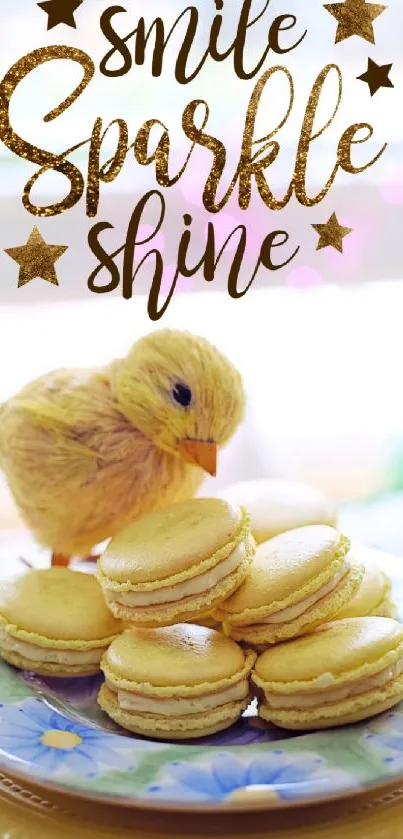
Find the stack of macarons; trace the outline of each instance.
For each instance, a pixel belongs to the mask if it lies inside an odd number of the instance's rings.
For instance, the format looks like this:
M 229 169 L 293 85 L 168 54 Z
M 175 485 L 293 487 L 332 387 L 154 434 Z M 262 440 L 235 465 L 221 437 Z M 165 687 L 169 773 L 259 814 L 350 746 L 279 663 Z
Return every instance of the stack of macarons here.
M 370 616 L 396 617 L 397 611 L 391 599 L 391 587 L 389 579 L 377 566 L 382 564 L 382 553 L 351 545 L 350 540 L 337 530 L 338 517 L 337 510 L 319 490 L 300 483 L 277 480 L 258 480 L 234 484 L 219 492 L 229 503 L 238 503 L 247 509 L 251 517 L 251 531 L 258 545 L 248 576 L 233 594 L 213 610 L 212 617 L 223 626 L 224 631 L 235 640 L 252 645 L 256 650 L 308 633 L 330 620 Z
M 0 654 L 11 664 L 40 674 L 66 677 L 86 675 L 102 670 L 105 678 L 98 700 L 104 711 L 124 729 L 150 737 L 175 740 L 201 737 L 229 727 L 241 716 L 256 691 L 259 697 L 259 712 L 263 719 L 286 728 L 318 728 L 351 722 L 392 706 L 403 697 L 403 627 L 395 620 L 388 579 L 337 528 L 337 514 L 331 504 L 316 490 L 289 482 L 261 481 L 228 487 L 221 498 L 198 498 L 156 511 L 143 517 L 112 538 L 99 560 L 95 577 L 60 567 L 32 572 L 0 586 Z

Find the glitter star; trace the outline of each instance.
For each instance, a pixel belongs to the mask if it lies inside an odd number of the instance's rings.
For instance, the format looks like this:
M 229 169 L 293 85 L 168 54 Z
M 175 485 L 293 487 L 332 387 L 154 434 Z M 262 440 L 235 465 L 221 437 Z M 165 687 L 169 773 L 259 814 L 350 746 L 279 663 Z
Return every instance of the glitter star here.
M 341 226 L 335 213 L 334 212 L 326 224 L 317 224 L 311 225 L 319 235 L 317 250 L 331 246 L 343 254 L 343 239 L 352 232 L 353 232 L 351 228 Z
M 325 5 L 324 8 L 338 20 L 338 25 L 335 42 L 337 43 L 355 35 L 356 35 L 374 44 L 375 40 L 373 22 L 378 17 L 388 8 L 387 6 L 373 3 L 367 3 L 366 0 L 345 0 L 345 2 L 336 3 Z
M 392 68 L 393 64 L 381 65 L 377 65 L 370 57 L 368 60 L 368 67 L 367 71 L 357 78 L 368 84 L 371 95 L 372 97 L 381 87 L 388 88 L 393 88 L 394 86 L 389 77 L 389 74 Z
M 18 286 L 20 288 L 35 278 L 41 278 L 55 285 L 58 285 L 57 277 L 55 267 L 55 263 L 64 253 L 67 249 L 67 246 L 55 245 L 50 245 L 46 243 L 37 227 L 34 227 L 26 244 L 18 247 L 5 249 L 5 252 L 15 261 L 20 265 L 19 279 Z
M 82 4 L 83 0 L 43 0 L 45 1 L 36 4 L 48 14 L 48 22 L 47 29 L 49 30 L 62 23 L 76 29 L 76 23 L 74 17 L 74 13 L 79 7 Z

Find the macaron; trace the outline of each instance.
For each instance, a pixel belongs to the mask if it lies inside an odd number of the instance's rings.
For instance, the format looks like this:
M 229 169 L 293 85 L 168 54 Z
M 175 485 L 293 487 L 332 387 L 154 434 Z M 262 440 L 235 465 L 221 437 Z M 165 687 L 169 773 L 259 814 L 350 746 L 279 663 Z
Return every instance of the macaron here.
M 291 481 L 270 479 L 258 480 L 234 483 L 219 491 L 219 495 L 230 503 L 244 506 L 249 512 L 251 516 L 251 529 L 255 540 L 259 544 L 281 533 L 304 526 L 318 524 L 337 526 L 337 510 L 334 504 L 318 489 L 304 483 Z
M 312 730 L 333 727 L 357 722 L 387 710 L 403 700 L 403 626 L 393 619 L 377 617 L 362 617 L 333 622 L 306 636 L 267 650 L 258 658 L 252 678 L 260 693 L 259 714 L 263 719 L 283 728 L 299 730 Z
M 350 544 L 348 539 L 332 527 L 324 525 L 314 525 L 296 529 L 280 535 L 258 546 L 249 575 L 237 591 L 215 610 L 214 616 L 223 623 L 224 631 L 236 640 L 259 646 L 279 642 L 305 633 L 326 622 L 342 608 L 352 597 L 360 584 L 363 574 L 363 568 L 351 564 L 347 557 Z
M 371 616 L 376 616 L 396 618 L 397 614 L 397 609 L 391 598 L 391 583 L 388 577 L 379 567 L 368 561 L 366 548 L 357 548 L 350 551 L 349 558 L 354 563 L 358 562 L 364 566 L 364 576 L 352 599 L 345 605 L 337 615 L 337 619 Z
M 189 624 L 179 624 L 172 627 L 152 629 L 130 629 L 116 639 L 103 657 L 101 666 L 105 676 L 105 682 L 100 691 L 98 701 L 102 709 L 116 722 L 125 729 L 151 738 L 179 740 L 202 737 L 227 728 L 237 721 L 251 700 L 249 678 L 257 654 L 250 651 L 245 652 L 233 641 L 213 629 Z
M 91 675 L 99 671 L 101 657 L 109 645 L 124 627 L 108 610 L 101 590 L 95 578 L 91 575 L 60 567 L 55 567 L 43 570 L 33 570 L 12 580 L 8 580 L 0 584 L 0 655 L 8 662 L 18 668 L 44 675 L 67 677 Z
M 198 619 L 194 622 L 198 625 L 214 629 L 221 631 L 221 623 L 210 616 L 206 616 Z M 193 623 L 192 621 L 188 623 Z
M 136 521 L 110 541 L 98 564 L 97 577 L 103 589 L 107 604 L 114 615 L 136 626 L 151 627 L 166 626 L 203 617 L 237 588 L 248 573 L 256 546 L 250 531 L 250 517 L 244 510 L 219 499 L 195 499 L 160 509 Z

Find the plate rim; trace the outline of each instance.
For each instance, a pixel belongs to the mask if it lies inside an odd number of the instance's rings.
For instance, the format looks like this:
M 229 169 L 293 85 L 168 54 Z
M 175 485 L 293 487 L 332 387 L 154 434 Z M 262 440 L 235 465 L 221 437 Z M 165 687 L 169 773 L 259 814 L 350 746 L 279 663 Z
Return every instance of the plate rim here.
M 306 807 L 323 805 L 352 798 L 381 790 L 385 787 L 403 784 L 403 765 L 393 776 L 376 778 L 361 783 L 351 777 L 351 784 L 332 790 L 325 786 L 322 793 L 317 789 L 307 794 L 289 798 L 270 795 L 270 784 L 250 785 L 249 789 L 261 787 L 262 791 L 262 799 L 252 798 L 248 801 L 241 801 L 231 798 L 187 801 L 183 802 L 176 799 L 150 798 L 140 793 L 138 798 L 125 793 L 117 795 L 112 792 L 89 789 L 76 784 L 74 776 L 71 783 L 62 778 L 58 781 L 41 772 L 37 774 L 18 768 L 19 758 L 10 756 L 0 750 L 0 772 L 25 784 L 36 786 L 42 790 L 81 800 L 119 808 L 127 811 L 136 810 L 146 812 L 204 814 L 287 811 Z M 22 708 L 26 701 L 36 700 L 49 707 L 47 699 L 34 691 L 30 696 L 21 697 L 18 702 L 6 701 L 2 706 L 16 706 Z M 52 709 L 67 719 L 72 719 L 66 709 Z M 80 723 L 91 729 L 99 730 L 98 726 L 93 726 L 90 721 Z M 259 752 L 264 754 L 269 743 L 260 743 Z M 219 751 L 232 751 L 232 746 L 215 748 Z M 156 746 L 167 746 L 166 741 L 153 741 Z M 234 748 L 244 751 L 248 749 L 248 745 L 241 745 Z M 206 745 L 205 750 L 207 754 L 215 751 Z M 303 782 L 296 782 L 293 786 L 298 788 L 302 786 Z M 239 788 L 248 795 L 248 786 Z M 0 662 L 12 670 L 16 669 L 5 662 Z M 272 745 L 281 747 L 281 741 L 276 741 Z M 265 786 L 267 790 L 267 801 L 264 796 Z M 191 743 L 187 742 L 185 747 L 192 748 Z M 316 734 L 322 732 L 310 732 Z
M 143 789 L 139 789 L 139 797 L 135 797 L 127 792 L 118 795 L 113 791 L 90 789 L 77 785 L 74 778 L 67 780 L 63 778 L 56 780 L 45 774 L 30 772 L 28 763 L 26 770 L 19 765 L 18 757 L 7 756 L 5 751 L 0 756 L 0 773 L 19 783 L 34 787 L 49 795 L 53 793 L 69 799 L 97 803 L 109 807 L 116 807 L 127 812 L 134 811 L 153 813 L 182 813 L 206 815 L 242 813 L 282 812 L 319 806 L 334 802 L 353 799 L 395 788 L 403 784 L 403 763 L 389 776 L 381 775 L 362 782 L 352 776 L 349 785 L 331 789 L 324 784 L 322 790 L 317 788 L 303 795 L 300 793 L 294 798 L 270 795 L 270 784 L 265 785 L 267 796 L 263 788 L 260 795 L 249 792 L 247 787 L 241 788 L 245 795 L 244 800 L 229 797 L 225 799 L 191 800 L 182 801 L 157 797 L 148 799 Z M 47 704 L 46 700 L 33 690 L 31 696 L 20 697 L 21 703 L 30 698 L 40 699 Z M 389 572 L 394 585 L 397 580 L 402 584 L 403 573 L 394 575 Z M 394 568 L 398 569 L 399 555 L 389 557 L 393 560 Z M 69 711 L 59 709 L 59 713 L 70 719 Z M 222 746 L 219 751 L 231 751 L 231 746 Z M 12 705 L 17 703 L 7 699 L 5 705 Z M 165 742 L 157 741 L 156 745 L 165 746 Z M 92 727 L 91 722 L 86 720 L 83 724 Z M 265 753 L 264 745 L 270 745 L 261 743 L 261 750 Z M 236 748 L 248 749 L 247 745 Z M 302 782 L 293 786 L 302 787 Z M 133 785 L 134 793 L 137 788 Z
M 371 793 L 381 792 L 402 785 L 403 793 L 403 770 L 393 778 L 385 781 L 347 789 L 341 789 L 332 793 L 297 799 L 274 799 L 245 802 L 234 801 L 218 802 L 209 801 L 182 804 L 178 802 L 171 802 L 160 799 L 136 799 L 125 796 L 116 797 L 107 793 L 96 793 L 53 781 L 44 779 L 39 776 L 34 777 L 28 773 L 11 770 L 2 763 L 0 755 L 0 772 L 3 776 L 19 783 L 27 784 L 29 789 L 30 785 L 42 791 L 59 794 L 64 797 L 102 804 L 106 806 L 115 807 L 125 811 L 134 811 L 168 813 L 197 813 L 201 815 L 244 813 L 297 810 L 333 803 L 339 801 L 363 797 Z

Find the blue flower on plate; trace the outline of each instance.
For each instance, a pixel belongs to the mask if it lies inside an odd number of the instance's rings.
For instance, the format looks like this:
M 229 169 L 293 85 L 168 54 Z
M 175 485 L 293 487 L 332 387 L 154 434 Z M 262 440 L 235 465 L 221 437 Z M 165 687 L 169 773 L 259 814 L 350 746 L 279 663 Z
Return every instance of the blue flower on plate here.
M 86 677 L 70 678 L 44 677 L 25 671 L 21 674 L 25 683 L 30 685 L 34 692 L 57 711 L 68 716 L 72 710 L 79 714 L 84 724 L 88 723 L 101 726 L 105 730 L 119 733 L 122 731 L 101 709 L 97 702 L 97 696 L 103 680 L 102 674 Z
M 308 794 L 320 781 L 318 774 L 325 764 L 325 760 L 317 755 L 308 753 L 288 754 L 281 748 L 253 755 L 246 760 L 228 752 L 215 754 L 210 763 L 204 763 L 175 761 L 164 767 L 163 775 L 157 783 L 148 787 L 146 791 L 148 797 L 171 801 L 222 801 L 230 798 L 246 788 L 256 787 L 265 788 L 265 794 L 275 797 L 289 799 L 303 797 L 305 785 Z
M 372 748 L 381 750 L 385 753 L 384 758 L 384 763 L 392 769 L 396 771 L 399 767 L 403 768 L 403 714 L 395 711 L 383 715 L 372 723 L 364 737 L 364 741 Z
M 40 700 L 28 700 L 21 705 L 9 705 L 0 708 L 0 750 L 8 761 L 24 761 L 30 763 L 30 770 L 47 776 L 60 770 L 81 777 L 95 777 L 110 769 L 128 770 L 134 768 L 133 751 L 133 741 L 128 738 L 103 732 L 95 728 L 78 723 L 58 713 Z

